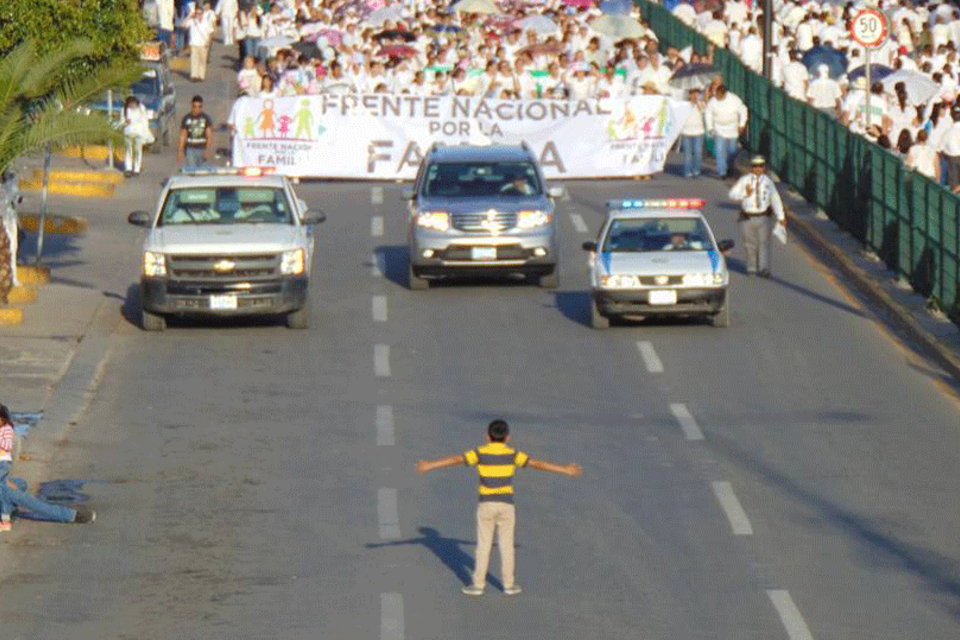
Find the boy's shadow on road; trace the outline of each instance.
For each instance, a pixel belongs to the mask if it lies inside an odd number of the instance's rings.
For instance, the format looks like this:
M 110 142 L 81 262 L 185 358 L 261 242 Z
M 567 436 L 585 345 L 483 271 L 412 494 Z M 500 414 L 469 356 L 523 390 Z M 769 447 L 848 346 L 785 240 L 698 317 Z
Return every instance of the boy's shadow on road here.
M 422 545 L 430 551 L 448 568 L 457 576 L 464 585 L 472 584 L 472 572 L 474 568 L 474 558 L 466 553 L 461 549 L 461 545 L 475 545 L 476 542 L 442 537 L 438 531 L 431 527 L 419 527 L 420 537 L 388 542 L 366 544 L 366 548 L 374 549 L 378 548 L 407 545 Z M 488 573 L 487 580 L 494 588 L 502 590 L 502 582 Z

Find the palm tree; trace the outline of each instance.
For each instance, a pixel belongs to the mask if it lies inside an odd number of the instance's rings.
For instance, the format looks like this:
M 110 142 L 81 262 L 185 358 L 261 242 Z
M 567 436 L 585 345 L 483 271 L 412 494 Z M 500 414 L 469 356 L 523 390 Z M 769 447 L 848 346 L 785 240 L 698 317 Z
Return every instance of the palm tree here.
M 135 78 L 141 69 L 136 62 L 120 61 L 98 67 L 78 79 L 67 71 L 72 62 L 95 53 L 93 42 L 77 39 L 54 51 L 40 56 L 33 41 L 25 41 L 0 61 L 0 172 L 4 171 L 20 156 L 47 148 L 54 150 L 79 144 L 102 143 L 108 140 L 122 141 L 122 134 L 110 123 L 105 115 L 78 108 L 111 87 L 123 86 Z

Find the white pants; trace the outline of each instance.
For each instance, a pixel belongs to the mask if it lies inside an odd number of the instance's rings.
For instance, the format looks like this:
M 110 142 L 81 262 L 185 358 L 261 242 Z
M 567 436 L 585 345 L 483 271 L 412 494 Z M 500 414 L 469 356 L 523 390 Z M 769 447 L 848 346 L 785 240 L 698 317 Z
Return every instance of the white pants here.
M 143 151 L 143 142 L 141 138 L 129 136 L 125 136 L 125 142 L 126 144 L 124 158 L 124 170 L 130 172 L 139 173 L 141 170 Z
M 235 41 L 234 36 L 237 18 L 236 15 L 229 15 L 225 11 L 221 18 L 221 22 L 223 41 L 224 45 L 232 45 Z

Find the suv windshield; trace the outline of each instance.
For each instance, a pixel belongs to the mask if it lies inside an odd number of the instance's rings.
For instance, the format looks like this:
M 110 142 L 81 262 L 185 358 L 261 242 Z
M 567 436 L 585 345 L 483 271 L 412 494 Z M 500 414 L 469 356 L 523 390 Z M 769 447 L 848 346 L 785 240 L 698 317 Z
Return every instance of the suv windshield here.
M 612 221 L 602 251 L 617 252 L 699 251 L 704 251 L 713 248 L 709 233 L 703 221 L 699 218 L 646 218 L 626 219 L 622 218 Z
M 467 198 L 472 197 L 516 197 L 539 196 L 542 190 L 534 162 L 523 162 L 438 162 L 428 166 L 424 180 L 423 195 L 437 197 Z
M 292 211 L 283 189 L 271 187 L 199 187 L 170 190 L 162 209 L 158 226 L 188 224 L 233 224 L 254 223 L 293 224 Z
M 155 96 L 159 94 L 159 81 L 156 69 L 149 69 L 144 71 L 142 76 L 131 84 L 130 91 L 132 94 L 140 96 Z

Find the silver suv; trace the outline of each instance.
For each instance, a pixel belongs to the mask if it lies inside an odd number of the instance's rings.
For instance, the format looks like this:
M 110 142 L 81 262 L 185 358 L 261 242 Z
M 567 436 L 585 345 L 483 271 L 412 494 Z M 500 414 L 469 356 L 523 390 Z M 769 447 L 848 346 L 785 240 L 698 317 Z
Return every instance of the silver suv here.
M 553 198 L 563 196 L 563 187 L 547 188 L 535 156 L 526 144 L 518 146 L 432 146 L 424 157 L 412 188 L 404 189 L 404 196 L 409 202 L 409 287 L 415 290 L 428 288 L 428 278 L 453 275 L 520 274 L 533 279 L 542 287 L 553 288 L 558 284 L 558 257 Z

